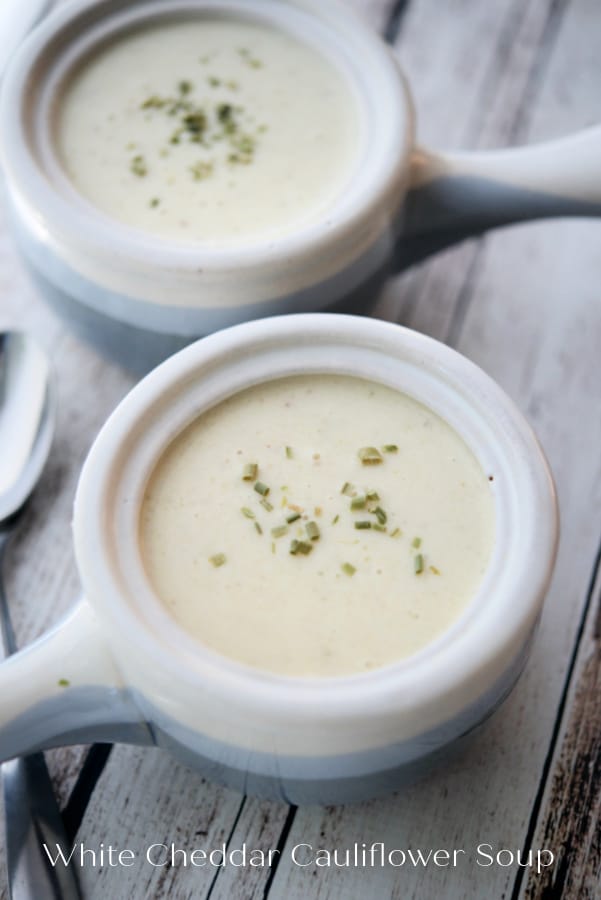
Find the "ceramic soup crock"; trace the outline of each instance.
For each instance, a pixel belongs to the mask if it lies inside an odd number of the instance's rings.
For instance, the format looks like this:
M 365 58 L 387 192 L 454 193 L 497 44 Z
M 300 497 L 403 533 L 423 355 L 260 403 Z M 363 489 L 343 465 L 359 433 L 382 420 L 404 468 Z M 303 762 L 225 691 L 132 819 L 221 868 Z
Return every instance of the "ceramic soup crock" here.
M 303 314 L 246 323 L 210 336 L 177 353 L 140 382 L 117 408 L 100 433 L 85 464 L 77 492 L 73 527 L 76 557 L 85 597 L 51 633 L 0 666 L 0 759 L 58 745 L 103 740 L 159 745 L 211 778 L 244 791 L 293 802 L 347 802 L 391 790 L 488 717 L 511 690 L 525 662 L 553 566 L 558 529 L 554 486 L 542 452 L 525 419 L 494 382 L 473 364 L 443 344 L 396 325 L 357 317 L 326 314 Z M 438 413 L 461 435 L 487 473 L 494 473 L 496 537 L 492 559 L 479 589 L 454 626 L 415 655 L 386 667 L 346 677 L 308 678 L 279 676 L 239 664 L 199 644 L 171 619 L 153 592 L 143 570 L 138 539 L 139 508 L 148 477 L 166 446 L 194 417 L 242 389 L 279 377 L 307 373 L 335 373 L 359 376 L 404 391 Z
M 350 9 L 334 0 L 129 0 L 75 0 L 51 13 L 30 35 L 13 58 L 4 78 L 0 116 L 1 157 L 12 224 L 19 246 L 41 291 L 78 331 L 105 352 L 135 370 L 143 371 L 199 336 L 242 321 L 275 315 L 328 309 L 364 313 L 372 307 L 387 276 L 437 250 L 490 227 L 538 217 L 601 214 L 601 131 L 595 128 L 569 138 L 528 148 L 486 153 L 432 153 L 415 146 L 415 119 L 408 85 L 390 49 Z M 320 218 L 276 239 L 249 240 L 215 248 L 198 242 L 180 243 L 136 230 L 108 218 L 65 187 L 52 137 L 53 105 L 70 70 L 97 43 L 138 25 L 186 15 L 212 16 L 217 14 L 270 23 L 313 45 L 345 74 L 360 104 L 361 122 L 358 162 L 346 188 Z

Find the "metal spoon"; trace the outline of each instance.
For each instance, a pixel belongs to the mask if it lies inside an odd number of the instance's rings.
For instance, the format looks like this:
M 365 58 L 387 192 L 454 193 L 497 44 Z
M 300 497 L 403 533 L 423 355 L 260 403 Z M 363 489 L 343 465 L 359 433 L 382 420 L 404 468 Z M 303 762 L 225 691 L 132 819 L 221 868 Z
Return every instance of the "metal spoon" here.
M 5 552 L 26 503 L 40 476 L 49 452 L 54 424 L 54 403 L 47 358 L 35 343 L 23 333 L 0 333 L 0 621 L 4 653 L 8 656 L 17 650 L 3 585 L 2 570 Z M 60 812 L 43 755 L 39 753 L 3 764 L 2 772 L 6 825 L 7 866 L 10 897 L 14 900 L 74 900 L 81 897 L 75 871 L 67 865 L 53 868 L 43 848 L 45 842 L 52 850 L 57 842 L 66 849 L 68 845 Z

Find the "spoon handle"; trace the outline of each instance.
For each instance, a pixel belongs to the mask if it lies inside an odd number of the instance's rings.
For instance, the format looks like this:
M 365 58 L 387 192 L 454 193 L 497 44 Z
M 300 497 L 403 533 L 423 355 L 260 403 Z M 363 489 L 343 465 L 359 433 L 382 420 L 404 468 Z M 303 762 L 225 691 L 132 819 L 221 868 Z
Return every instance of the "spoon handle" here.
M 28 757 L 16 759 L 2 765 L 1 770 L 6 826 L 6 849 L 10 900 L 82 900 L 75 868 L 58 863 L 54 868 L 44 846 L 56 857 L 56 844 L 68 855 L 70 851 L 61 815 L 43 754 L 37 753 Z M 0 536 L 0 619 L 3 649 L 7 656 L 17 650 L 3 582 L 3 560 L 10 533 L 2 532 Z
M 55 860 L 58 844 L 67 857 L 72 847 L 67 841 L 61 816 L 43 754 L 37 753 L 30 756 L 10 761 L 2 766 L 2 772 L 7 836 L 6 846 L 9 893 L 11 900 L 80 900 L 81 896 L 74 864 L 65 865 L 60 861 L 53 867 L 44 845 Z

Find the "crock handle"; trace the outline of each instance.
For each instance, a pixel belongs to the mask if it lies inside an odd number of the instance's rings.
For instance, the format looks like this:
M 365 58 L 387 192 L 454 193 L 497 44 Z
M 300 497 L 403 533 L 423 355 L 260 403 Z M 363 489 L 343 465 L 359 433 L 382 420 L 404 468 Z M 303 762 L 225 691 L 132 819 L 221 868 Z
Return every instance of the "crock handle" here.
M 152 742 L 150 733 L 125 686 L 106 646 L 93 612 L 84 599 L 56 627 L 27 648 L 12 656 L 0 665 L 0 762 L 39 750 L 76 743 L 88 743 L 99 740 L 147 744 Z
M 549 142 L 505 150 L 470 153 L 435 153 L 417 148 L 412 158 L 411 181 L 404 208 L 402 230 L 395 267 L 401 269 L 445 247 L 494 227 L 533 219 L 570 216 L 601 216 L 601 126 L 596 126 L 569 136 Z

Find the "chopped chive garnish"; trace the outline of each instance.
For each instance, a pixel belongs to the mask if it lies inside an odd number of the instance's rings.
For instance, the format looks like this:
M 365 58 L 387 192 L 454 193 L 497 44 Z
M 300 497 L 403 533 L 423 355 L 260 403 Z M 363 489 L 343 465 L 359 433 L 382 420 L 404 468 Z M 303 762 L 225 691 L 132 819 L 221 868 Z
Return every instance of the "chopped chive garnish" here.
M 281 525 L 275 527 L 271 529 L 271 535 L 275 538 L 280 538 L 288 533 L 288 525 Z
M 365 509 L 367 500 L 365 496 L 360 495 L 352 498 L 350 505 L 351 510 L 356 510 Z
M 209 557 L 209 560 L 214 567 L 217 568 L 225 564 L 226 560 L 226 556 L 222 552 Z
M 294 454 L 293 455 L 293 450 L 291 446 L 286 446 L 285 450 L 286 456 L 288 459 L 292 459 Z
M 385 525 L 387 521 L 387 513 L 379 506 L 373 511 L 377 518 L 380 525 Z
M 335 525 L 339 520 L 340 516 L 338 514 L 332 519 L 332 523 L 330 524 Z
M 272 542 L 271 545 L 271 550 L 272 554 L 275 554 L 276 552 L 276 546 L 274 542 Z
M 424 569 L 424 559 L 421 553 L 414 556 L 414 571 L 416 575 L 421 574 Z
M 68 679 L 64 678 L 60 678 L 57 683 L 59 687 L 68 687 L 70 686 L 70 682 Z
M 306 524 L 305 528 L 307 535 L 311 541 L 319 540 L 320 536 L 320 531 L 319 527 L 315 521 L 311 521 Z
M 150 200 L 150 208 L 154 208 L 158 207 L 160 203 L 160 199 L 156 197 L 155 197 Z
M 378 449 L 374 447 L 364 447 L 359 449 L 358 454 L 359 458 L 364 465 L 372 465 L 381 463 L 383 460 L 382 456 Z
M 301 514 L 297 512 L 293 512 L 293 513 L 286 517 L 286 523 L 291 524 L 301 518 Z
M 249 519 L 254 519 L 255 515 L 253 511 L 247 507 L 243 507 L 242 506 L 241 511 L 244 516 Z
M 391 533 L 391 537 L 395 538 L 399 536 L 402 536 L 402 532 L 400 528 L 396 527 Z
M 439 575 L 441 574 L 440 570 L 436 567 L 431 565 L 429 568 L 431 572 L 435 575 Z
M 354 492 L 354 487 L 351 483 L 347 482 L 345 482 L 345 483 L 341 489 L 341 493 L 348 496 L 353 496 Z
M 273 510 L 273 505 L 264 497 L 263 497 L 260 502 L 261 506 L 262 506 L 269 512 Z
M 293 555 L 301 554 L 304 555 L 308 555 L 313 549 L 313 545 L 308 542 L 300 540 L 300 541 L 295 539 L 291 542 L 290 549 L 290 554 Z
M 270 488 L 261 481 L 257 481 L 254 486 L 254 490 L 262 496 L 266 496 L 270 493 Z
M 384 452 L 389 453 L 394 453 L 398 452 L 399 447 L 395 444 L 387 444 L 382 447 Z
M 374 523 L 372 527 L 374 531 L 375 530 L 379 532 L 386 532 L 388 528 L 384 525 L 379 523 Z
M 368 491 L 366 494 L 366 500 L 372 502 L 379 501 L 380 499 L 379 494 L 375 491 Z
M 367 530 L 372 528 L 372 524 L 371 521 L 364 520 L 362 521 L 356 521 L 354 524 L 355 529 L 360 530 Z
M 147 165 L 145 159 L 142 155 L 136 155 L 131 161 L 130 165 L 130 169 L 132 173 L 139 177 L 143 177 L 147 175 L 148 171 Z
M 419 549 L 423 540 L 419 537 L 415 537 L 412 542 L 412 547 L 416 549 Z
M 257 477 L 258 473 L 258 465 L 255 463 L 249 463 L 244 466 L 242 475 L 242 479 L 246 481 L 255 481 Z
M 259 535 L 262 535 L 263 534 L 263 530 L 259 522 L 255 521 L 254 524 L 255 529 Z
M 321 517 L 323 512 L 322 508 L 320 506 L 316 506 L 314 509 L 314 513 L 316 517 Z
M 344 573 L 349 576 L 353 576 L 356 572 L 356 568 L 351 564 L 347 562 L 342 564 L 341 568 Z

